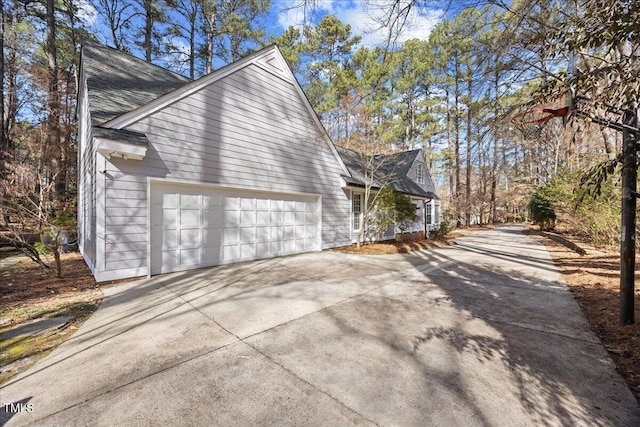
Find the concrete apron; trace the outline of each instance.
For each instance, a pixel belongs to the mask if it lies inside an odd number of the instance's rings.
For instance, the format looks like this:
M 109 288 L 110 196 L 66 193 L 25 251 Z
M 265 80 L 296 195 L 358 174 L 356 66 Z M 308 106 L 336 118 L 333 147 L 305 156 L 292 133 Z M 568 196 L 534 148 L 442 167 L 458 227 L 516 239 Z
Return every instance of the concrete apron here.
M 1 403 L 22 402 L 23 413 L 2 415 L 9 425 L 277 425 L 537 425 L 542 424 L 640 426 L 640 409 L 563 283 L 544 247 L 522 235 L 517 227 L 507 227 L 461 237 L 455 246 L 405 255 L 361 256 L 324 252 L 165 275 L 112 288 L 98 311 L 70 339 L 37 365 L 2 388 Z

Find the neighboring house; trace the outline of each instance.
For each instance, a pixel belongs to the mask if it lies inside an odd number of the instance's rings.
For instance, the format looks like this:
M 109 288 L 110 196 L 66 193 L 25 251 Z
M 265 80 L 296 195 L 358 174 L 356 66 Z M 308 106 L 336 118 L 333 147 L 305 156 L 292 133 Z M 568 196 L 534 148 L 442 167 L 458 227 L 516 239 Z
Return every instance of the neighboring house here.
M 97 281 L 158 274 L 215 265 L 325 249 L 351 244 L 353 235 L 352 183 L 344 181 L 352 177 L 278 49 L 271 46 L 194 81 L 111 48 L 87 41 L 82 48 L 78 94 L 78 236 L 79 248 Z
M 421 149 L 386 155 L 377 155 L 373 157 L 368 157 L 349 149 L 337 146 L 338 151 L 350 174 L 343 177 L 351 200 L 351 218 L 352 242 L 356 239 L 358 230 L 363 219 L 363 208 L 366 185 L 374 192 L 387 185 L 411 198 L 416 207 L 417 220 L 406 229 L 404 233 L 423 232 L 427 237 L 431 230 L 440 226 L 440 201 L 436 194 L 432 180 Z M 396 227 L 391 227 L 384 238 L 392 238 L 401 231 Z

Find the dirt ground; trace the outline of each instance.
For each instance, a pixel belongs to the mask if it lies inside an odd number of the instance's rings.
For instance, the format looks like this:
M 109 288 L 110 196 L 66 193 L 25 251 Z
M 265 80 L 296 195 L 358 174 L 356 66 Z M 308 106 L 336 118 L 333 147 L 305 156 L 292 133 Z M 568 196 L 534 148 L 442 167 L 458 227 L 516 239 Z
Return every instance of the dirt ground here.
M 0 345 L 0 360 L 3 366 L 0 383 L 26 368 L 45 355 L 72 333 L 98 306 L 102 298 L 101 288 L 113 283 L 96 283 L 79 253 L 63 254 L 63 277 L 59 279 L 45 273 L 39 266 L 28 260 L 0 273 L 0 332 L 33 319 L 65 315 L 71 315 L 74 319 L 67 328 L 56 332 L 50 339 L 38 345 L 34 352 L 18 360 L 20 356 L 8 357 L 9 350 L 5 344 Z M 619 253 L 614 249 L 598 249 L 559 234 L 542 232 L 530 227 L 524 232 L 545 244 L 576 299 L 584 311 L 591 325 L 609 352 L 621 376 L 625 379 L 636 397 L 640 402 L 640 303 L 636 303 L 635 325 L 619 326 Z M 432 248 L 451 244 L 451 239 L 440 241 L 411 241 L 365 245 L 358 250 L 353 246 L 335 249 L 344 252 L 372 254 L 399 253 Z M 479 229 L 457 230 L 452 237 L 456 237 Z M 640 287 L 636 287 L 636 295 L 640 295 Z M 640 263 L 635 270 L 640 271 Z M 636 282 L 640 277 L 637 272 Z

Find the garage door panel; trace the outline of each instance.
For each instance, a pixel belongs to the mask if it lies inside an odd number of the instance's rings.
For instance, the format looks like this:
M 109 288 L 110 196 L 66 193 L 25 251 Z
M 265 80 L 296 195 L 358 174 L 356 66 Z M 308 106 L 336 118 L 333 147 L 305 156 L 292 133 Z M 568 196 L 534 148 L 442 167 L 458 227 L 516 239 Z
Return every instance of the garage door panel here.
M 314 250 L 319 247 L 318 240 L 317 198 L 310 197 L 215 188 L 211 187 L 173 184 L 152 185 L 151 198 L 151 269 L 153 274 L 187 269 Z
M 255 204 L 255 199 L 253 198 L 249 198 L 245 197 L 240 199 L 240 209 L 243 210 L 249 210 L 254 211 L 256 207 Z
M 191 208 L 182 208 L 180 211 L 180 222 L 181 226 L 194 226 L 200 225 L 201 222 L 200 219 L 202 208 L 195 209 Z
M 269 211 L 257 211 L 256 216 L 256 225 L 269 225 L 270 221 L 270 215 Z
M 240 244 L 240 258 L 243 259 L 255 259 L 257 255 L 256 254 L 256 250 L 255 243 L 248 243 L 244 244 Z
M 285 225 L 283 228 L 284 233 L 283 234 L 283 239 L 288 240 L 290 240 L 294 238 L 295 236 L 295 227 L 291 225 Z
M 258 226 L 260 227 L 256 227 L 256 241 L 259 242 L 268 242 L 270 239 L 270 231 L 268 226 Z
M 201 206 L 201 196 L 197 194 L 180 194 L 179 196 L 180 202 L 180 206 L 184 208 L 193 207 L 197 207 Z
M 255 246 L 256 256 L 258 258 L 266 258 L 274 255 L 270 252 L 270 243 L 268 242 L 257 242 Z
M 295 212 L 291 211 L 287 211 L 283 212 L 283 223 L 286 225 L 291 225 L 295 223 Z
M 190 249 L 180 249 L 179 253 L 180 259 L 180 265 L 185 266 L 197 266 L 202 264 L 201 253 L 201 248 L 192 248 Z
M 240 224 L 240 215 L 238 211 L 236 210 L 229 210 L 225 209 L 223 212 L 223 224 L 225 227 L 232 226 L 236 226 Z
M 307 225 L 305 229 L 305 238 L 308 240 L 315 242 L 315 240 L 317 232 L 315 228 L 316 227 L 314 227 Z
M 199 228 L 186 229 L 182 228 L 180 231 L 180 236 L 179 247 L 186 247 L 190 248 L 194 247 L 197 248 L 202 246 L 203 242 L 201 234 L 201 229 Z
M 289 240 L 284 240 L 283 243 L 283 253 L 287 254 L 294 253 L 296 248 L 295 242 L 294 238 Z
M 215 208 L 210 206 L 209 205 L 203 213 L 204 226 L 205 225 L 219 227 L 222 222 L 222 213 L 219 208 Z
M 206 227 L 202 229 L 203 237 L 203 247 L 219 247 L 222 242 L 222 237 L 220 233 L 220 226 L 213 226 L 209 227 L 210 224 L 205 224 Z
M 166 208 L 177 208 L 179 204 L 178 203 L 178 195 L 176 194 L 163 194 L 162 197 L 162 206 Z
M 282 200 L 270 200 L 270 210 L 273 212 L 283 211 L 284 201 Z
M 224 197 L 223 202 L 222 204 L 224 209 L 233 210 L 238 210 L 240 205 L 239 198 L 237 197 L 228 196 Z
M 160 219 L 158 222 L 160 226 L 161 225 L 167 227 L 173 227 L 177 224 L 178 214 L 178 210 L 174 208 L 175 209 L 160 209 L 161 214 Z
M 216 260 L 220 259 L 220 253 L 221 255 L 220 247 L 218 246 L 216 247 L 204 247 L 203 250 L 202 255 L 204 260 Z
M 208 194 L 202 196 L 202 205 L 207 207 L 219 209 L 221 205 L 220 194 Z
M 161 256 L 162 264 L 165 265 L 170 265 L 174 263 L 175 263 L 179 256 L 178 251 L 176 250 L 164 250 L 161 252 Z
M 256 228 L 254 227 L 241 227 L 240 230 L 239 241 L 242 242 L 255 242 L 257 237 Z
M 237 228 L 231 228 L 227 227 L 222 229 L 222 242 L 226 244 L 227 243 L 237 243 L 239 240 L 239 229 Z
M 178 230 L 174 229 L 164 229 L 164 237 L 162 241 L 162 245 L 161 246 L 162 250 L 170 249 L 174 249 L 178 247 Z
M 255 225 L 256 223 L 256 212 L 255 210 L 247 211 L 244 210 L 240 212 L 240 225 Z
M 222 261 L 231 262 L 239 259 L 239 249 L 238 245 L 225 245 L 224 247 L 223 245 Z

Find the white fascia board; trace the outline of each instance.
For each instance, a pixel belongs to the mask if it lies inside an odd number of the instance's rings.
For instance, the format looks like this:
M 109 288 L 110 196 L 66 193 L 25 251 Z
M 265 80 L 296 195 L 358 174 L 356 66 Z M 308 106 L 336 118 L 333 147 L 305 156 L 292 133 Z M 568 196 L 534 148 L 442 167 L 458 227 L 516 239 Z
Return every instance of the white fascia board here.
M 121 157 L 125 159 L 141 160 L 146 156 L 147 146 L 126 143 L 101 137 L 94 137 L 97 151 L 108 159 L 112 157 Z
M 339 155 L 330 137 L 297 80 L 284 59 L 277 46 L 274 45 L 211 73 L 174 91 L 168 93 L 149 103 L 127 113 L 121 115 L 103 124 L 103 127 L 122 129 L 163 108 L 182 99 L 223 78 L 234 73 L 251 64 L 256 65 L 281 79 L 282 77 L 260 64 L 260 60 L 275 52 L 280 62 L 286 65 L 282 71 L 288 76 L 288 80 L 293 84 L 295 88 L 324 138 L 346 175 L 350 175 L 349 171 Z

